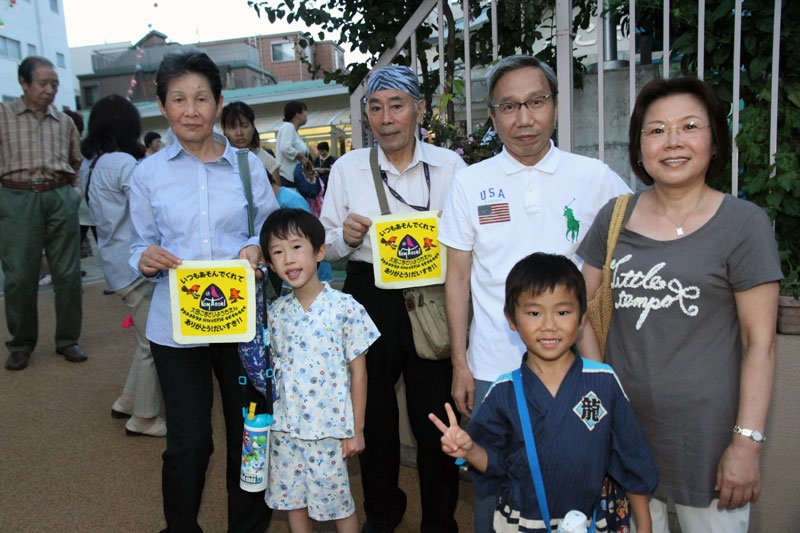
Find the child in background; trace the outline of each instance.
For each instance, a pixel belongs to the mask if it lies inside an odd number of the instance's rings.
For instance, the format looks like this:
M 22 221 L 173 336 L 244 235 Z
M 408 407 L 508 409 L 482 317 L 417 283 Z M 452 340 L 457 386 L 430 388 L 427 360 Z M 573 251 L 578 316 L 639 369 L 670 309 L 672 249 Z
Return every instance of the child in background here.
M 521 365 L 522 384 L 536 445 L 551 522 L 543 522 L 528 460 L 511 374 L 501 375 L 493 385 L 465 431 L 460 428 L 450 405 L 446 405 L 449 427 L 431 413 L 428 418 L 443 432 L 442 449 L 450 456 L 464 459 L 474 468 L 488 476 L 502 478 L 494 519 L 494 531 L 550 532 L 570 510 L 580 511 L 591 519 L 600 502 L 603 479 L 607 474 L 626 489 L 639 532 L 651 532 L 648 495 L 654 491 L 659 479 L 654 463 L 636 418 L 613 370 L 607 365 L 576 357 L 572 349 L 581 327 L 586 308 L 586 291 L 583 278 L 573 263 L 563 256 L 535 253 L 517 263 L 507 277 L 504 311 L 511 329 L 519 334 L 527 349 Z M 597 529 L 602 530 L 606 524 L 597 522 Z
M 317 264 L 325 255 L 325 229 L 314 215 L 303 210 L 282 208 L 272 213 L 261 228 L 260 241 L 268 264 L 294 291 L 270 304 L 269 316 L 277 397 L 274 407 L 274 421 L 270 435 L 269 483 L 265 500 L 270 508 L 288 511 L 290 531 L 312 531 L 312 520 L 336 521 L 336 531 L 357 533 L 359 527 L 349 483 L 346 459 L 364 450 L 363 428 L 366 399 L 366 364 L 363 355 L 380 334 L 363 307 L 350 296 L 335 290 L 317 278 Z

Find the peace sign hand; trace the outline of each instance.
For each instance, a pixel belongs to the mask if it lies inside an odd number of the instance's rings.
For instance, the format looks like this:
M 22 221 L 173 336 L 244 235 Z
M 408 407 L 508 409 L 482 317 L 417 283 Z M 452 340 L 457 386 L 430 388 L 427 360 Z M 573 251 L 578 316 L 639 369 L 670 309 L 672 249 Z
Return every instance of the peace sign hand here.
M 445 403 L 445 407 L 448 417 L 449 426 L 444 424 L 434 413 L 429 413 L 428 417 L 443 434 L 441 440 L 443 452 L 452 457 L 457 458 L 461 458 L 466 457 L 473 447 L 474 443 L 469 434 L 460 427 L 453 409 L 449 403 Z

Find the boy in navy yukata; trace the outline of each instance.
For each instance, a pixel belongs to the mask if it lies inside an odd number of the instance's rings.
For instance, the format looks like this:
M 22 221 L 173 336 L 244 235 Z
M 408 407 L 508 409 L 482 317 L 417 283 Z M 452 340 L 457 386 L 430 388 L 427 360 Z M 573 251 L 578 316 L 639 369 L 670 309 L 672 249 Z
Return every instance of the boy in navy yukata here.
M 527 349 L 521 365 L 522 385 L 533 431 L 551 523 L 544 523 L 535 490 L 518 411 L 511 374 L 501 375 L 490 389 L 480 409 L 470 421 L 466 432 L 458 426 L 452 407 L 446 404 L 449 427 L 432 414 L 428 417 L 442 432 L 442 449 L 451 456 L 464 459 L 478 471 L 501 480 L 493 522 L 494 531 L 550 532 L 570 510 L 579 510 L 591 519 L 601 500 L 601 487 L 607 474 L 626 490 L 639 532 L 651 532 L 648 495 L 654 491 L 659 479 L 654 463 L 636 418 L 615 373 L 608 365 L 576 357 L 572 349 L 581 328 L 587 305 L 584 280 L 575 265 L 564 256 L 535 253 L 518 262 L 507 276 L 504 313 L 512 330 L 519 334 Z M 595 525 L 601 531 L 607 526 L 601 518 Z

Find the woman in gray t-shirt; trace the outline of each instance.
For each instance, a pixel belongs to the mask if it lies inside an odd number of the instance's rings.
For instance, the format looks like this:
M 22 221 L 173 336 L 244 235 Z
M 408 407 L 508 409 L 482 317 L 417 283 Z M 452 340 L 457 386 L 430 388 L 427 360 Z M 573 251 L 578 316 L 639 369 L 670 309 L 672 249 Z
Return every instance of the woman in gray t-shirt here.
M 629 155 L 634 173 L 651 189 L 632 197 L 611 265 L 614 309 L 606 347 L 606 360 L 617 372 L 641 424 L 659 470 L 660 483 L 651 502 L 653 531 L 662 530 L 667 498 L 675 500 L 682 531 L 748 531 L 749 503 L 757 500 L 760 490 L 758 457 L 762 444 L 774 372 L 778 282 L 782 278 L 776 243 L 767 216 L 759 207 L 712 189 L 706 183 L 723 174 L 730 152 L 725 108 L 708 85 L 694 78 L 650 81 L 640 92 L 631 118 Z M 612 201 L 601 210 L 577 252 L 585 261 L 583 270 L 590 299 L 601 283 Z M 598 345 L 589 327 L 581 344 L 583 356 L 599 356 Z

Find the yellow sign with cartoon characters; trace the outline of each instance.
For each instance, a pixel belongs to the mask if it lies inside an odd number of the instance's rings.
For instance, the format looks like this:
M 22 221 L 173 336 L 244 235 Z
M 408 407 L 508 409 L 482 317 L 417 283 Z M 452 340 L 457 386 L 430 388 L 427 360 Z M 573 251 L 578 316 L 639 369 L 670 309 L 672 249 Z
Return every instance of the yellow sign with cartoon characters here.
M 196 344 L 251 341 L 255 334 L 256 293 L 254 272 L 247 260 L 238 259 L 223 261 L 184 261 L 179 268 L 169 270 L 169 280 L 174 342 L 180 344 Z
M 424 212 L 396 214 L 374 217 L 370 229 L 370 236 L 373 254 L 373 262 L 375 285 L 380 288 L 393 289 L 440 284 L 445 281 L 446 259 L 446 251 L 438 241 L 438 229 L 439 221 L 436 211 L 422 211 Z

